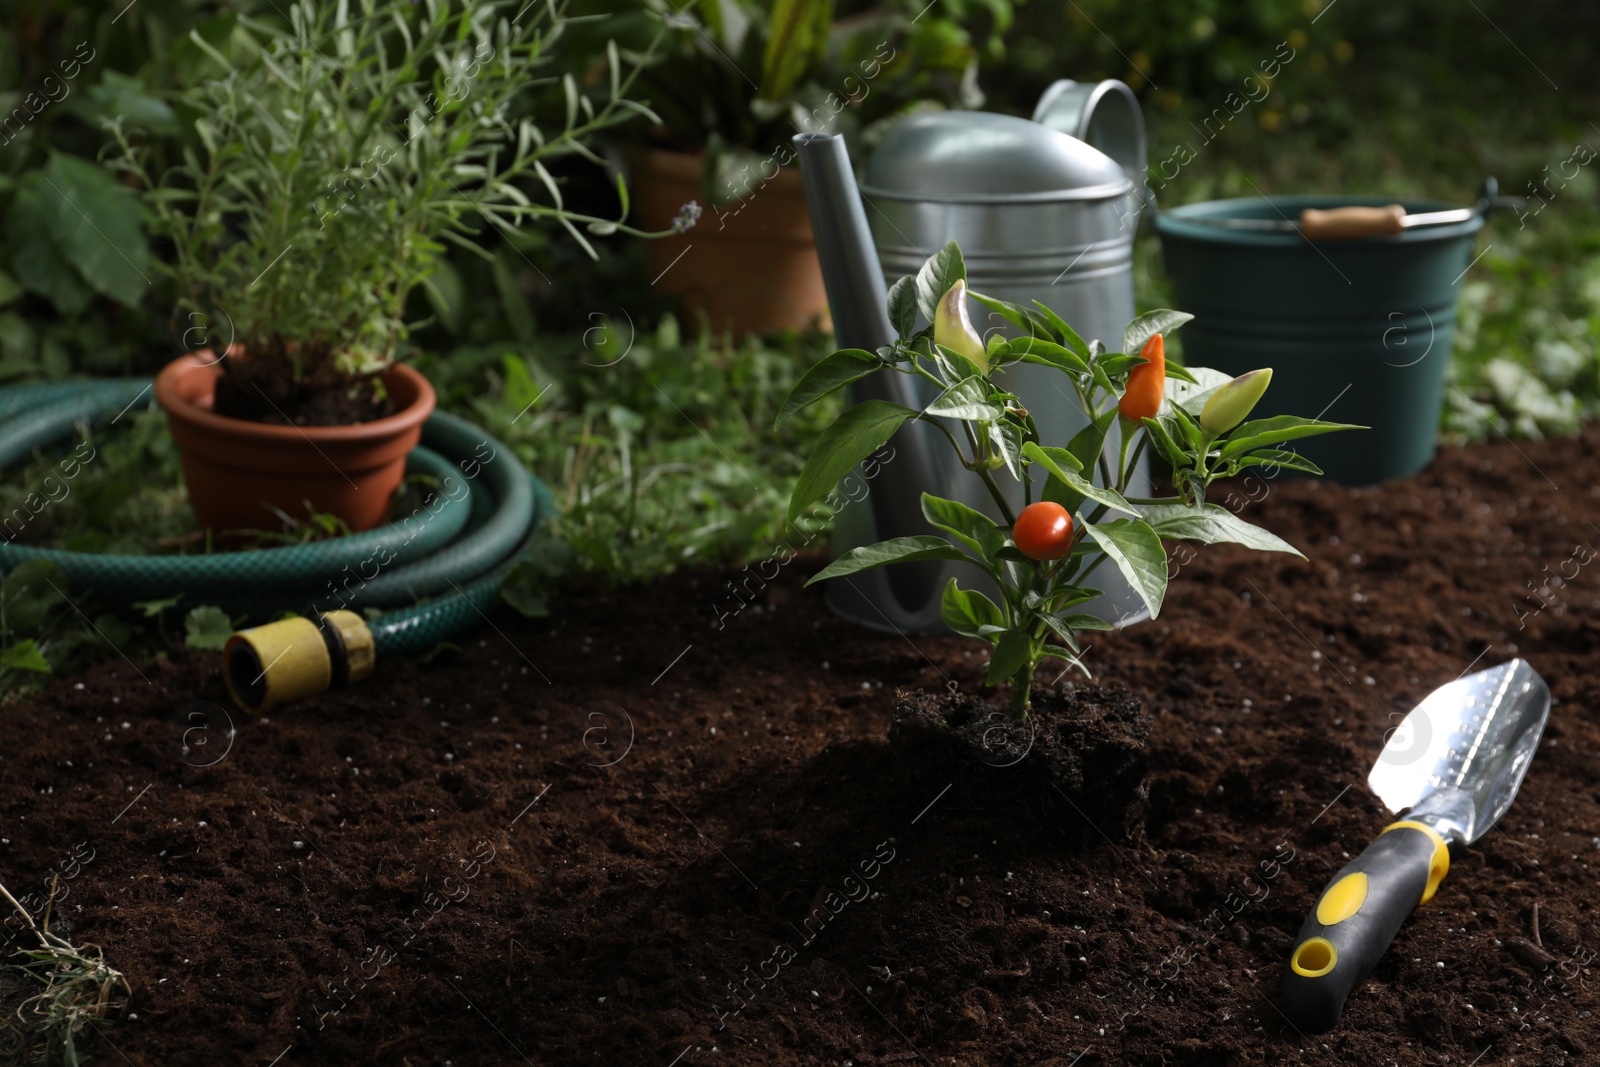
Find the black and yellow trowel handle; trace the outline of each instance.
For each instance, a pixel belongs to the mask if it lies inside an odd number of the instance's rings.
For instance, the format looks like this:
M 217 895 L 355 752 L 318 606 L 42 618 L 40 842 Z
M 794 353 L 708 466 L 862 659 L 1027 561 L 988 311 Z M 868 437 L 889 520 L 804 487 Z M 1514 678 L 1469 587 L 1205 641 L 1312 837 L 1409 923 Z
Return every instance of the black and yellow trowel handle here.
M 1289 1022 L 1303 1033 L 1326 1031 L 1337 1024 L 1348 995 L 1381 957 L 1410 913 L 1420 904 L 1430 901 L 1449 867 L 1448 844 L 1436 831 L 1420 822 L 1402 821 L 1389 825 L 1367 849 L 1334 876 L 1299 932 L 1282 987 L 1282 1008 Z

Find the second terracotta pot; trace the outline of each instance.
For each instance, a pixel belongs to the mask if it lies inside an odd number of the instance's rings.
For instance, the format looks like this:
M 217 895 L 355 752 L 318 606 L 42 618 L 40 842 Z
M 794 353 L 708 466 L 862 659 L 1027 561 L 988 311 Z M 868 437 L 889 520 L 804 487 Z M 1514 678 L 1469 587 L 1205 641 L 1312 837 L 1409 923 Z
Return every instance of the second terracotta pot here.
M 704 189 L 704 155 L 645 148 L 634 154 L 631 190 L 640 227 L 651 230 L 667 230 L 684 204 L 692 200 L 705 207 L 698 224 L 685 233 L 646 242 L 653 288 L 680 298 L 689 329 L 696 330 L 703 310 L 715 332 L 730 331 L 736 336 L 757 332 L 816 327 L 832 330 L 800 175 L 794 166 L 780 169 L 743 200 L 718 211 L 707 207 Z
M 397 364 L 386 373 L 384 384 L 399 409 L 396 414 L 370 422 L 340 426 L 292 426 L 261 423 L 218 415 L 212 410 L 214 389 L 222 370 L 212 352 L 202 351 L 176 359 L 162 370 L 155 381 L 156 399 L 169 414 L 170 431 L 179 447 L 190 501 L 203 526 L 214 531 L 282 530 L 284 523 L 279 511 L 301 521 L 311 513 L 338 515 L 354 532 L 371 528 L 383 521 L 404 475 L 406 457 L 420 440 L 422 424 L 435 407 L 435 392 L 426 379 L 408 366 Z

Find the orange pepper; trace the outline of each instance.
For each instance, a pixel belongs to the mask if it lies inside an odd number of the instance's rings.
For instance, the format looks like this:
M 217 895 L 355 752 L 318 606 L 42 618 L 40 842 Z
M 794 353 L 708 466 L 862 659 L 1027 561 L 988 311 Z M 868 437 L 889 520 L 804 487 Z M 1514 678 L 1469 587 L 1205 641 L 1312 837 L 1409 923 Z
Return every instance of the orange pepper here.
M 1149 361 L 1135 367 L 1130 371 L 1125 392 L 1118 405 L 1119 412 L 1125 417 L 1135 421 L 1156 416 L 1160 408 L 1164 393 L 1165 375 L 1164 340 L 1162 334 L 1157 333 L 1146 342 L 1139 354 Z

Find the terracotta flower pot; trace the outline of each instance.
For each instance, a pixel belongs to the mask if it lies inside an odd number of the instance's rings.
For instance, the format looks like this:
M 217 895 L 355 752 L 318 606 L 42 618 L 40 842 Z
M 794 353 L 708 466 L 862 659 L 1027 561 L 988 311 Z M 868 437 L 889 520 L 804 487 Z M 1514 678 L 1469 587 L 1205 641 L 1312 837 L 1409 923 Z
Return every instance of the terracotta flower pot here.
M 667 230 L 683 205 L 694 199 L 705 209 L 697 225 L 685 233 L 646 242 L 654 288 L 679 297 L 690 329 L 698 329 L 700 311 L 707 313 L 713 330 L 744 334 L 818 325 L 831 329 L 822 279 L 798 168 L 782 168 L 744 200 L 720 212 L 705 206 L 703 155 L 644 148 L 634 155 L 631 189 L 639 226 L 651 230 Z
M 422 424 L 435 408 L 436 394 L 426 379 L 408 366 L 396 364 L 385 374 L 385 385 L 400 410 L 392 416 L 355 425 L 302 427 L 268 424 L 216 415 L 212 410 L 214 387 L 222 371 L 211 351 L 200 351 L 170 362 L 155 379 L 155 398 L 168 413 L 170 430 L 180 449 L 190 501 L 203 526 L 215 531 L 282 529 L 283 521 L 274 508 L 299 520 L 311 512 L 337 514 L 355 532 L 380 524 L 403 477 L 406 457 L 420 440 Z

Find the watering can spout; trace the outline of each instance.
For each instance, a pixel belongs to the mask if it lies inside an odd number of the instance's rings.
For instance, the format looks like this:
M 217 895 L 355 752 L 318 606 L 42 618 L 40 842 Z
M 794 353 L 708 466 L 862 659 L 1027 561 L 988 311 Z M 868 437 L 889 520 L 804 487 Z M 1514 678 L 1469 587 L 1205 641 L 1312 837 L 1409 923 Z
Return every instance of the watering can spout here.
M 807 205 L 838 346 L 875 351 L 897 339 L 887 313 L 887 291 L 864 208 L 841 135 L 799 134 L 793 138 L 804 185 Z M 939 485 L 931 428 L 908 423 L 891 438 L 889 458 L 877 466 L 888 473 L 866 487 L 870 525 L 858 505 L 844 507 L 835 519 L 835 536 L 849 542 L 870 528 L 873 540 L 929 533 L 921 511 L 921 491 Z M 844 582 L 830 583 L 829 602 L 835 611 L 879 629 L 923 631 L 937 627 L 943 567 L 936 563 L 903 563 Z M 853 400 L 881 399 L 921 410 L 928 401 L 917 396 L 913 383 L 903 374 L 876 374 L 850 387 Z
M 841 348 L 858 348 L 872 351 L 896 339 L 886 311 L 886 286 L 842 135 L 800 134 L 793 137 L 803 180 L 806 200 L 837 342 Z

